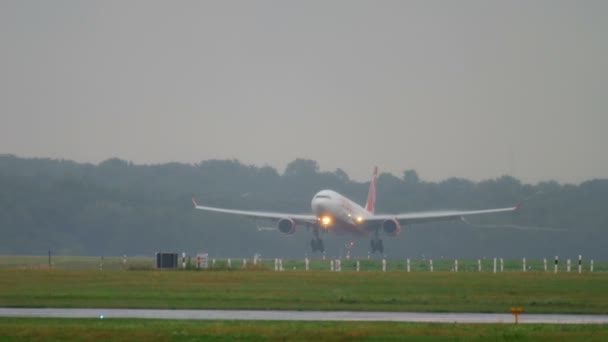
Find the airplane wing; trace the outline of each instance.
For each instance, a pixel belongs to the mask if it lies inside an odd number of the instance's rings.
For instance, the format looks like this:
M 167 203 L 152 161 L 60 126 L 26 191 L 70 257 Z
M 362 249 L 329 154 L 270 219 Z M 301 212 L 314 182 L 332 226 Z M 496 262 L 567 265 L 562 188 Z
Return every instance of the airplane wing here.
M 260 219 L 278 220 L 282 219 L 289 218 L 293 220 L 297 223 L 308 223 L 313 224 L 317 222 L 317 216 L 310 214 L 295 214 L 271 212 L 240 210 L 212 207 L 199 205 L 193 197 L 192 201 L 196 209 L 214 212 L 244 216 L 245 217 Z
M 365 221 L 370 224 L 377 223 L 389 219 L 396 219 L 400 224 L 404 225 L 417 223 L 421 223 L 437 221 L 443 221 L 458 220 L 466 216 L 478 215 L 496 213 L 514 211 L 520 207 L 520 203 L 519 205 L 513 207 L 478 210 L 461 211 L 459 210 L 435 211 L 406 213 L 394 215 L 374 215 Z

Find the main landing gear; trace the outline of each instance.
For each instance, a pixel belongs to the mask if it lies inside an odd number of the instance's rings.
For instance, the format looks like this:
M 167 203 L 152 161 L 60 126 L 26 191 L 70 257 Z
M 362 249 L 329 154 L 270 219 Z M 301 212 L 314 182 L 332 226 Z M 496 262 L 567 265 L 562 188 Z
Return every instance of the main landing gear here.
M 379 237 L 379 233 L 380 232 L 376 231 L 374 239 L 373 238 L 370 242 L 371 250 L 372 253 L 380 252 L 378 253 L 382 254 L 384 253 L 383 242 Z
M 378 252 L 382 254 L 384 253 L 383 242 L 381 239 L 374 239 L 370 241 L 371 249 L 372 253 L 374 253 Z
M 317 251 L 324 253 L 324 246 L 323 241 L 319 236 L 319 227 L 315 226 L 313 231 L 314 233 L 314 237 L 311 241 L 311 245 L 312 251 L 313 253 Z

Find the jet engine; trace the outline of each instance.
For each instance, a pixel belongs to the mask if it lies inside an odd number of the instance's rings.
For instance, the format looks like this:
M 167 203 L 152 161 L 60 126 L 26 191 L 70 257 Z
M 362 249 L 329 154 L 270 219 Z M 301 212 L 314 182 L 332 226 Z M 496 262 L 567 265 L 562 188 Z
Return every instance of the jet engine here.
M 392 236 L 396 236 L 396 235 L 400 234 L 401 229 L 401 225 L 400 224 L 397 220 L 393 219 L 386 219 L 382 224 L 382 228 L 385 234 Z
M 290 218 L 286 218 L 279 220 L 277 225 L 279 231 L 285 234 L 291 234 L 295 233 L 296 227 L 296 222 Z

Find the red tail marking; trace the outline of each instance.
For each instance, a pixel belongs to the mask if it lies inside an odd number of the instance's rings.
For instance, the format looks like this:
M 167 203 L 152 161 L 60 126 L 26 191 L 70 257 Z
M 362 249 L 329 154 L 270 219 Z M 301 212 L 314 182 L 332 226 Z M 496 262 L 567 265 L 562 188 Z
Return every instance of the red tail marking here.
M 366 205 L 365 207 L 368 212 L 373 213 L 374 213 L 375 209 L 376 192 L 377 176 L 378 169 L 377 166 L 374 169 L 373 177 L 370 186 L 367 199 Z

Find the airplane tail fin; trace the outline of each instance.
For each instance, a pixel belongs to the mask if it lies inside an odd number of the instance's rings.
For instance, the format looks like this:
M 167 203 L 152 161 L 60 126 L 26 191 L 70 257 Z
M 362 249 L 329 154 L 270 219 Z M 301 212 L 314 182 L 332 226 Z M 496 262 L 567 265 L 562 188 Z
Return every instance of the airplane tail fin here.
M 372 180 L 371 181 L 369 190 L 367 200 L 365 207 L 366 210 L 371 213 L 374 213 L 375 209 L 376 192 L 377 176 L 378 169 L 377 166 L 375 166 Z

